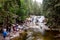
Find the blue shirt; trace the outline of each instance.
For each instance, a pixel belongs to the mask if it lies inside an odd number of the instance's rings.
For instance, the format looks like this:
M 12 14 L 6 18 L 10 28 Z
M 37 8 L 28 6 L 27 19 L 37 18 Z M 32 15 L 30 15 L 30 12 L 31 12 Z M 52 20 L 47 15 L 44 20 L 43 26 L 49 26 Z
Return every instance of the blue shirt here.
M 3 33 L 3 36 L 7 37 L 5 36 L 7 36 L 7 32 L 5 30 Z

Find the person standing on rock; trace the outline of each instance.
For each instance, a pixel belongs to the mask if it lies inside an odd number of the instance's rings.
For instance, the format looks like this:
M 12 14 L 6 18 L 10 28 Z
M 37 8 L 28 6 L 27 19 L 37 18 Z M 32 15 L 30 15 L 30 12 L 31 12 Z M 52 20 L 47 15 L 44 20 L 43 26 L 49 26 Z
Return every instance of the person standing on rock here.
M 6 28 L 4 28 L 3 30 L 3 34 L 2 32 L 3 36 L 4 40 L 5 40 L 6 36 L 7 38 L 8 32 L 7 33 Z

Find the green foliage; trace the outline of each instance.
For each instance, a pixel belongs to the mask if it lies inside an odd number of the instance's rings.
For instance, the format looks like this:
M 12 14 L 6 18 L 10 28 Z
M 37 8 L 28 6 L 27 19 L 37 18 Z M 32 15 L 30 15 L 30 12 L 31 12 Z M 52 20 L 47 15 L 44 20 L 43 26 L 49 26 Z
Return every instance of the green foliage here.
M 11 0 L 8 0 L 0 2 L 0 15 L 1 19 L 0 20 L 0 24 L 2 21 L 3 25 L 7 25 L 6 24 L 8 25 L 8 23 L 13 24 L 11 23 L 15 23 L 15 17 L 13 16 L 16 16 L 16 10 L 18 10 L 17 4 L 14 4 L 16 3 Z
M 47 17 L 49 20 L 48 19 L 48 24 L 53 27 L 58 27 L 60 25 L 59 21 L 60 23 L 59 19 L 60 21 L 60 15 L 59 17 L 60 13 L 60 7 L 59 3 L 60 5 L 60 0 L 43 0 L 43 15 Z
M 22 20 L 23 22 L 26 18 L 27 17 L 31 14 L 40 15 L 41 11 L 40 6 L 42 4 L 37 5 L 39 4 L 35 1 L 34 3 L 32 0 L 0 0 L 0 19 L 1 17 L 0 22 L 1 20 L 0 24 L 2 21 L 4 25 L 4 22 L 6 24 L 10 23 L 11 24 L 16 22 L 16 18 L 17 19 L 20 21 Z M 18 17 L 19 18 L 17 18 L 17 17 Z
M 30 2 L 28 8 L 29 14 L 38 15 L 42 14 L 41 13 L 41 4 L 36 2 L 35 0 L 34 2 Z M 32 1 L 33 0 L 31 0 L 31 1 Z

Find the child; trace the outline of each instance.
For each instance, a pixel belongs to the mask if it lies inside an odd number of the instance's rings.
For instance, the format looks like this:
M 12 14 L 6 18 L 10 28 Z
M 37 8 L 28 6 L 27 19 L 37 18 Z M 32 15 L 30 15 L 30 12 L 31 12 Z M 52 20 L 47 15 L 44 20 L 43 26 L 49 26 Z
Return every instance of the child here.
M 3 36 L 4 40 L 5 40 L 5 39 L 8 34 L 5 28 L 3 30 L 3 34 L 2 32 Z

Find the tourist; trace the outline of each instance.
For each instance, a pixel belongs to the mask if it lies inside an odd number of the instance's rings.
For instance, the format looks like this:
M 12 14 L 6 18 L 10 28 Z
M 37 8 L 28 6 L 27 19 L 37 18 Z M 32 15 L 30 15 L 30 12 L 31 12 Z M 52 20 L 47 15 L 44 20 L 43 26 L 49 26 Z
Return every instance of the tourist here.
M 7 27 L 7 31 L 10 32 L 11 32 L 11 27 Z
M 3 34 L 2 32 L 3 36 L 4 40 L 5 40 L 6 36 L 7 38 L 8 32 L 7 33 L 6 28 L 4 28 L 3 30 Z

